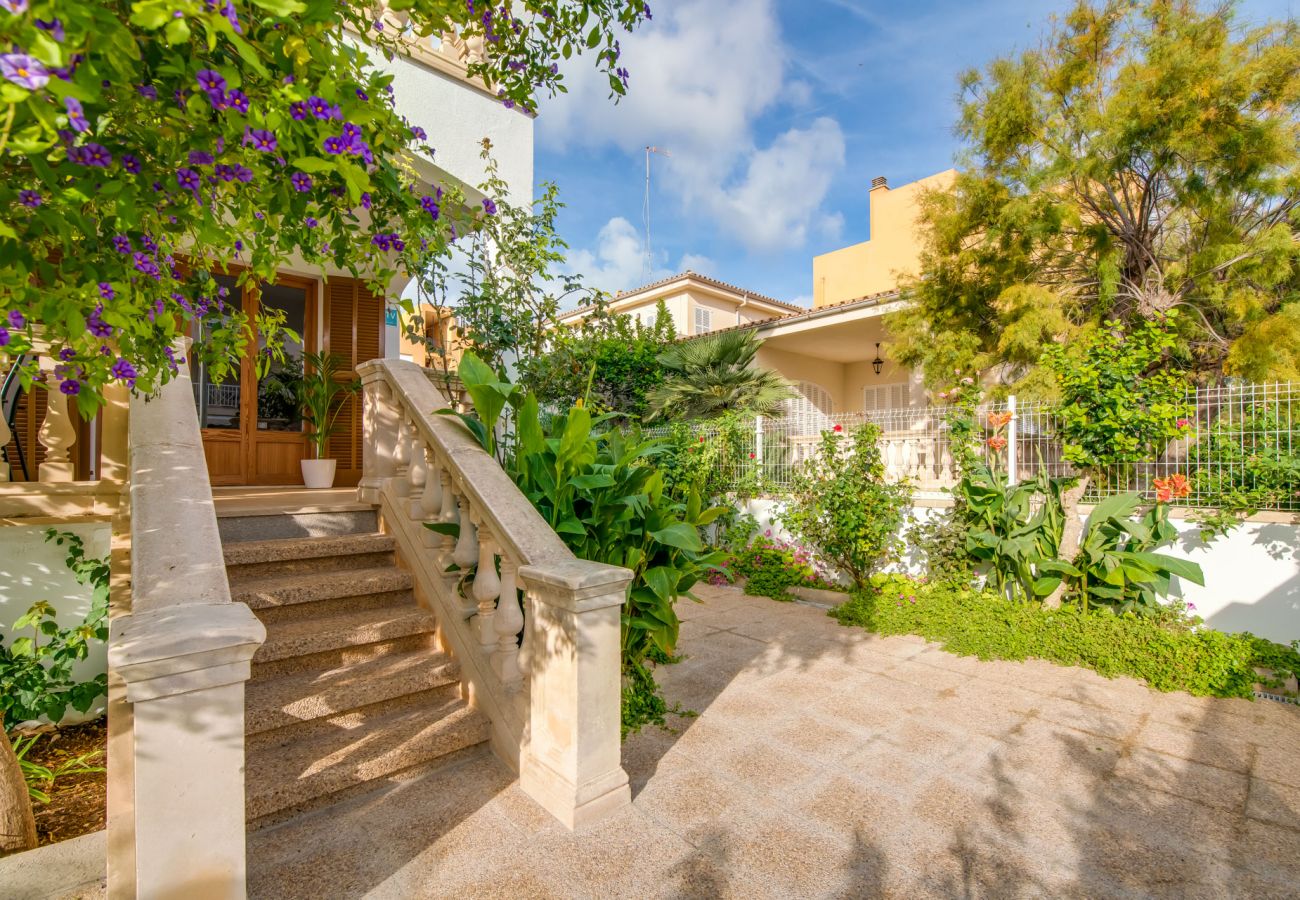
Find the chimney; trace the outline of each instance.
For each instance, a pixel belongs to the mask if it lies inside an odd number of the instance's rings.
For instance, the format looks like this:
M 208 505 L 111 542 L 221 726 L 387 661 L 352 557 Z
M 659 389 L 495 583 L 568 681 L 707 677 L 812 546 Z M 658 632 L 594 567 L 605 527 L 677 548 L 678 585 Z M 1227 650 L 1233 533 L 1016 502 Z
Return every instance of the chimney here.
M 871 184 L 871 190 L 874 191 L 882 188 L 888 190 L 888 186 L 887 177 L 883 176 L 878 176 L 873 178 Z

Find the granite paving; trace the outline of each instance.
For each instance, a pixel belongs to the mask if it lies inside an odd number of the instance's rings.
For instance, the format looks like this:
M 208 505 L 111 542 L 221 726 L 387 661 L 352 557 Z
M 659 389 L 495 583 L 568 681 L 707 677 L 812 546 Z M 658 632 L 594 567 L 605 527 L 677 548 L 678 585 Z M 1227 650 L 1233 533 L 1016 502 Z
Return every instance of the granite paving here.
M 1300 897 L 1300 706 L 1156 693 L 1139 682 L 1041 662 L 983 662 L 950 654 L 916 637 L 879 637 L 834 623 L 821 608 L 745 596 L 736 589 L 705 587 L 700 604 L 682 603 L 681 663 L 658 670 L 668 699 L 690 713 L 630 737 L 623 748 L 634 797 L 631 807 L 586 830 L 570 834 L 521 792 L 508 768 L 491 758 L 476 758 L 443 770 L 392 780 L 370 793 L 249 835 L 250 895 L 263 898 L 599 898 Z

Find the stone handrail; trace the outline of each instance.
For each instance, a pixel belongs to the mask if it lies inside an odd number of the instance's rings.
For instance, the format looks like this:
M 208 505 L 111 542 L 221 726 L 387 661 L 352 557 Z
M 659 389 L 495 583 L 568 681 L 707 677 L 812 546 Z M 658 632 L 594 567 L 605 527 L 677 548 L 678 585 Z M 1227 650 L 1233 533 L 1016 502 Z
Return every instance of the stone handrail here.
M 109 880 L 112 896 L 188 896 L 241 897 L 245 895 L 244 691 L 252 655 L 265 639 L 265 629 L 246 605 L 231 601 L 189 373 L 184 369 L 154 397 L 132 396 L 129 408 L 129 515 L 118 515 L 118 528 L 130 528 L 130 590 L 114 589 L 109 642 Z
M 880 434 L 879 442 L 886 478 L 891 481 L 907 480 L 918 490 L 936 490 L 951 487 L 956 483 L 954 464 L 949 440 L 946 435 L 930 432 L 887 431 Z M 822 440 L 821 433 L 806 435 L 790 435 L 789 440 L 791 465 L 797 465 L 814 457 L 820 450 Z
M 455 417 L 435 413 L 449 404 L 417 364 L 382 358 L 359 365 L 364 395 L 364 469 L 358 492 L 361 501 L 379 504 L 384 528 L 395 536 L 402 561 L 412 570 L 419 598 L 437 613 L 442 638 L 459 661 L 473 701 L 492 721 L 492 743 L 497 754 L 520 771 L 521 788 L 568 826 L 578 827 L 630 802 L 628 780 L 620 761 L 620 614 L 631 575 L 626 569 L 577 559 L 497 463 Z M 455 537 L 423 527 L 427 523 L 459 526 Z M 472 569 L 476 575 L 466 597 L 464 575 Z

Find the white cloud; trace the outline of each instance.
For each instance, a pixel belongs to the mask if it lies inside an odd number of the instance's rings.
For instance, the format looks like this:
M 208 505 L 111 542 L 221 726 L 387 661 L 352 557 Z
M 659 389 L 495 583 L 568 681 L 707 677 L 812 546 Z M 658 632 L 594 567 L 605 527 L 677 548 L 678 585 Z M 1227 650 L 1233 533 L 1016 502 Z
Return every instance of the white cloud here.
M 655 190 L 676 196 L 684 215 L 712 217 L 726 234 L 756 251 L 801 244 L 823 217 L 819 211 L 830 182 L 843 163 L 843 136 L 836 121 L 824 117 L 803 128 L 790 128 L 765 145 L 756 134 L 758 118 L 784 104 L 803 109 L 811 92 L 808 83 L 787 77 L 789 60 L 772 0 L 681 0 L 624 41 L 621 61 L 632 73 L 629 94 L 617 105 L 608 101 L 608 84 L 586 59 L 568 67 L 565 74 L 568 92 L 544 104 L 537 128 L 538 142 L 554 150 L 615 147 L 637 157 L 648 144 L 669 150 L 671 157 L 655 159 Z
M 769 147 L 755 152 L 749 157 L 744 176 L 717 189 L 709 196 L 709 203 L 719 217 L 726 219 L 749 247 L 764 250 L 803 245 L 813 225 L 821 229 L 827 227 L 828 217 L 818 212 L 834 176 L 844 162 L 844 139 L 838 123 L 829 118 L 818 118 L 808 129 L 790 129 L 778 137 Z
M 665 258 L 659 254 L 652 254 L 653 262 L 647 275 L 644 263 L 644 248 L 641 232 L 624 217 L 616 217 L 609 220 L 599 231 L 594 249 L 581 248 L 570 250 L 562 273 L 581 276 L 585 285 L 611 293 L 629 290 L 689 270 L 702 274 L 709 274 L 715 267 L 714 261 L 706 256 L 688 253 L 681 258 L 676 268 L 667 267 Z

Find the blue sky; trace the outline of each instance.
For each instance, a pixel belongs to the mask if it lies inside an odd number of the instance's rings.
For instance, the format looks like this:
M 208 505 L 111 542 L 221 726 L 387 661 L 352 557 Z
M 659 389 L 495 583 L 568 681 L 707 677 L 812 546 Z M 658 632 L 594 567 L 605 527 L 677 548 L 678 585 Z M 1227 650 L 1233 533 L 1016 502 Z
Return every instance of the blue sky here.
M 607 99 L 608 87 L 585 60 L 568 66 L 569 93 L 544 103 L 536 123 L 536 180 L 557 182 L 566 205 L 560 228 L 570 247 L 570 267 L 604 290 L 624 290 L 642 283 L 644 145 L 664 146 L 673 156 L 652 160 L 652 279 L 688 268 L 785 300 L 809 304 L 812 256 L 867 239 L 867 192 L 872 178 L 883 174 L 896 186 L 953 166 L 958 145 L 952 131 L 958 73 L 1039 41 L 1051 14 L 1068 6 L 1067 0 L 913 0 L 904 4 L 869 0 L 653 0 L 654 21 L 623 43 L 623 58 L 632 75 L 629 96 L 616 106 Z M 1242 5 L 1243 20 L 1290 16 L 1298 0 L 1250 0 Z

